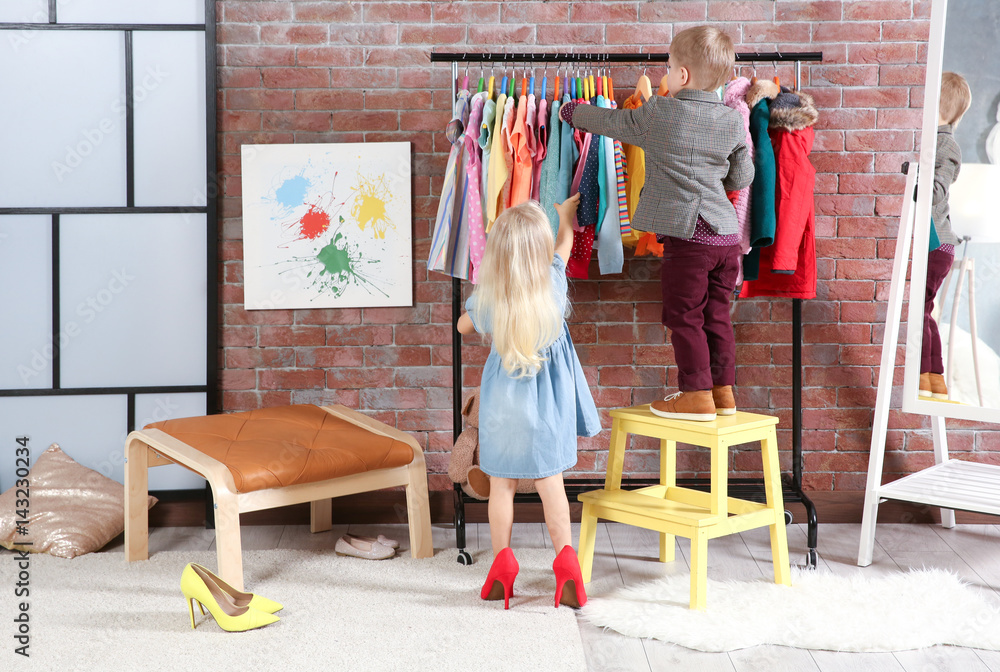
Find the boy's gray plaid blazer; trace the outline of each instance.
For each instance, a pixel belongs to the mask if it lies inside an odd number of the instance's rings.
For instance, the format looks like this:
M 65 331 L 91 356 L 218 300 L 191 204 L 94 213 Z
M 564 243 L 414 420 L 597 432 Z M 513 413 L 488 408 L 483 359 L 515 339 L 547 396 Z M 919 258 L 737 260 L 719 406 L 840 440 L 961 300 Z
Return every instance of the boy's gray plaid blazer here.
M 746 129 L 739 113 L 725 105 L 714 92 L 684 89 L 674 97 L 653 96 L 635 110 L 603 109 L 593 105 L 578 105 L 573 112 L 573 124 L 582 130 L 611 137 L 645 149 L 645 182 L 632 224 L 637 229 L 689 240 L 693 236 L 699 214 L 719 235 L 738 233 L 738 222 L 735 209 L 725 192 L 744 188 L 752 182 L 754 174 L 753 163 L 745 143 Z

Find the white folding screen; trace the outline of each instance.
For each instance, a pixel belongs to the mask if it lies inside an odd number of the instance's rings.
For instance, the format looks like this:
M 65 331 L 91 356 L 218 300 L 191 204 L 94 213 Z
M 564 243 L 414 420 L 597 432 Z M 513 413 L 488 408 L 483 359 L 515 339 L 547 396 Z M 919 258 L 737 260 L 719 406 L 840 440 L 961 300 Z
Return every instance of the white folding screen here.
M 80 463 L 122 481 L 122 449 L 126 432 L 152 422 L 215 411 L 216 295 L 216 210 L 214 180 L 215 140 L 215 3 L 208 0 L 172 0 L 150 3 L 127 0 L 5 0 L 0 6 L 0 166 L 0 390 L 0 448 L 28 435 L 34 460 L 53 441 Z M 151 472 L 152 489 L 200 488 L 204 481 L 178 466 Z M 12 485 L 14 463 L 0 461 L 0 489 Z

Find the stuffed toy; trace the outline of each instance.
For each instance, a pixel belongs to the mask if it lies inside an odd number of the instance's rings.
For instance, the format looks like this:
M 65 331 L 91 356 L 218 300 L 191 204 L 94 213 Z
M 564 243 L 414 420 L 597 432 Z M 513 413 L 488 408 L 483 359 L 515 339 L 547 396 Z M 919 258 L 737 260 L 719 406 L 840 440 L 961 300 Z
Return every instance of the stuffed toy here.
M 447 473 L 453 482 L 460 484 L 465 493 L 476 499 L 488 500 L 490 491 L 490 477 L 479 468 L 479 394 L 477 389 L 465 399 L 461 411 L 465 419 L 465 428 L 454 444 Z M 533 479 L 519 479 L 516 488 L 517 493 L 535 492 Z

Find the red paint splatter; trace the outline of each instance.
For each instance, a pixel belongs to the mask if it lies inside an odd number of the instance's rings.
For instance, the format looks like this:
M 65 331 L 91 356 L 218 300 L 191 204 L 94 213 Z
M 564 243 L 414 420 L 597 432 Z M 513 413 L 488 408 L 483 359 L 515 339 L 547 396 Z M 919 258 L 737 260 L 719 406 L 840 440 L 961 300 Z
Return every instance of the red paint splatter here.
M 330 224 L 330 218 L 329 214 L 313 205 L 312 205 L 304 216 L 299 221 L 299 228 L 301 235 L 301 239 L 308 239 L 312 240 L 321 236 L 328 228 Z

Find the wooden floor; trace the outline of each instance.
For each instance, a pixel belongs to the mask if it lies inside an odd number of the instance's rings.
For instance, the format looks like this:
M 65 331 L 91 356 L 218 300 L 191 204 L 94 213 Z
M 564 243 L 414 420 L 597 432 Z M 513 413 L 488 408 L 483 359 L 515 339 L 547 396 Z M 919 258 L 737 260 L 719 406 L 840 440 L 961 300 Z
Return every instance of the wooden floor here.
M 704 653 L 656 641 L 633 639 L 579 622 L 589 670 L 597 672 L 622 671 L 772 672 L 791 671 L 844 672 L 862 670 L 874 672 L 925 672 L 951 670 L 966 672 L 1000 672 L 1000 652 L 944 647 L 894 653 L 839 653 L 768 646 L 723 653 Z M 874 562 L 866 571 L 873 573 L 894 573 L 912 567 L 937 567 L 949 569 L 968 582 L 990 587 L 1000 595 L 1000 525 L 960 525 L 951 530 L 924 524 L 878 524 Z M 679 538 L 675 563 L 656 563 L 657 533 L 612 523 L 598 525 L 592 592 L 644 582 L 675 573 L 688 574 L 688 541 Z M 384 534 L 400 541 L 402 550 L 409 544 L 405 525 L 365 525 L 335 526 L 332 532 L 312 535 L 306 525 L 245 525 L 242 529 L 244 549 L 304 549 L 331 548 L 338 537 L 347 532 L 367 535 Z M 709 542 L 709 577 L 716 579 L 744 579 L 773 576 L 767 530 L 763 528 Z M 853 524 L 828 524 L 819 526 L 819 564 L 835 572 L 855 571 L 861 525 Z M 191 527 L 159 527 L 150 531 L 150 550 L 209 550 L 214 548 L 214 531 Z M 542 523 L 517 523 L 511 546 L 545 548 L 551 543 Z M 787 531 L 792 564 L 804 564 L 807 546 L 805 524 L 792 524 Z M 467 525 L 468 550 L 490 547 L 488 524 L 475 523 Z M 438 552 L 452 552 L 456 540 L 451 526 L 433 525 L 434 545 Z M 122 551 L 120 539 L 104 551 Z M 487 568 L 475 566 L 469 569 L 485 575 Z

